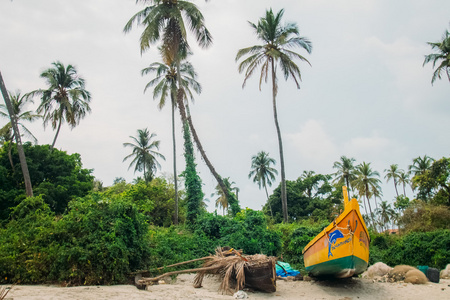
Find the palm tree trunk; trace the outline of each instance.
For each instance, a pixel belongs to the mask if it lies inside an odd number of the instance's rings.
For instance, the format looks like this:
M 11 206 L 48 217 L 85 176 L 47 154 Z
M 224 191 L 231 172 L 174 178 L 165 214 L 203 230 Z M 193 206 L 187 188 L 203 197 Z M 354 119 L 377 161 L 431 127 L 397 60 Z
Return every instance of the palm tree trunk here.
M 272 76 L 273 108 L 274 118 L 278 139 L 280 157 L 281 173 L 281 198 L 283 214 L 283 219 L 285 223 L 288 223 L 288 217 L 287 198 L 286 191 L 285 172 L 284 159 L 282 142 L 281 133 L 278 121 L 277 112 L 276 101 L 277 89 L 276 80 L 276 76 L 273 59 L 271 57 Z
M 24 178 L 26 193 L 28 197 L 33 197 L 33 192 L 27 163 L 19 131 L 11 102 L 5 85 L 0 71 L 0 88 L 7 107 L 9 113 L 14 134 L 16 142 L 22 171 Z
M 370 219 L 372 223 L 372 225 L 376 231 L 375 223 L 373 219 L 373 216 L 370 203 L 368 196 L 368 187 L 366 184 L 366 196 L 365 194 L 369 208 L 370 216 L 369 220 Z
M 171 93 L 172 115 L 172 130 L 173 150 L 173 162 L 174 178 L 175 198 L 175 205 L 174 220 L 174 224 L 178 226 L 178 189 L 177 178 L 176 157 L 176 148 L 175 127 L 175 108 L 174 97 L 173 93 Z
M 188 122 L 190 129 L 198 150 L 200 151 L 202 157 L 209 169 L 212 174 L 215 178 L 228 200 L 235 196 L 230 194 L 223 181 L 221 177 L 217 172 L 209 160 L 202 146 L 192 122 L 191 118 L 187 116 L 185 106 L 183 102 L 183 94 L 184 92 L 181 86 L 180 60 L 178 57 L 177 62 L 177 76 L 178 86 L 177 99 L 177 103 L 183 123 Z M 231 205 L 232 213 L 234 216 L 239 210 L 237 202 L 235 205 Z
M 57 138 L 59 134 L 62 123 L 62 119 L 60 116 L 59 121 L 59 122 L 56 134 L 55 135 L 53 142 L 51 146 L 51 149 L 50 150 L 52 151 L 56 142 Z M 144 175 L 145 177 L 145 174 Z

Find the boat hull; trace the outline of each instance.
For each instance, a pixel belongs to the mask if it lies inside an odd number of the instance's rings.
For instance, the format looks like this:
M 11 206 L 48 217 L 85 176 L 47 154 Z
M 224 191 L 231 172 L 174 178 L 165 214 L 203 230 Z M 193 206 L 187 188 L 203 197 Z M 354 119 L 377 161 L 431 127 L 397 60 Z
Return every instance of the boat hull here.
M 366 270 L 369 258 L 369 236 L 363 219 L 359 211 L 359 206 L 355 198 L 347 203 L 344 212 L 332 223 L 328 226 L 304 248 L 303 253 L 304 262 L 306 270 L 309 274 L 316 277 L 327 276 L 331 276 L 339 278 L 349 277 L 360 274 Z

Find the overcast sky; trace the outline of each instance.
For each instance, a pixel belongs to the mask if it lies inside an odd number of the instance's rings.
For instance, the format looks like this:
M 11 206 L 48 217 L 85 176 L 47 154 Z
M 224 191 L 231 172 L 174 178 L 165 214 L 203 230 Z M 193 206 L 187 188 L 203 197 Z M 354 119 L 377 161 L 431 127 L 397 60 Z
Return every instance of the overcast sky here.
M 285 8 L 284 21 L 297 23 L 301 34 L 312 42 L 313 50 L 310 55 L 300 48 L 296 51 L 308 58 L 312 66 L 299 61 L 303 79 L 299 91 L 291 80 L 286 82 L 279 73 L 278 113 L 284 146 L 287 180 L 296 180 L 304 170 L 324 174 L 334 173 L 332 166 L 342 155 L 355 158 L 357 163 L 367 162 L 382 175 L 383 200 L 392 201 L 395 194 L 392 182 L 385 184 L 384 171 L 393 163 L 406 170 L 415 157 L 427 155 L 437 159 L 450 156 L 450 84 L 445 77 L 431 85 L 432 64 L 422 66 L 425 55 L 433 52 L 426 43 L 439 41 L 449 25 L 450 0 L 335 0 L 276 0 L 214 0 L 207 2 L 196 0 L 214 40 L 210 49 L 200 49 L 190 40 L 194 54 L 190 59 L 198 74 L 204 92 L 197 96 L 191 110 L 196 129 L 212 164 L 223 177 L 228 177 L 240 188 L 239 199 L 243 207 L 258 209 L 265 203 L 265 193 L 248 178 L 252 156 L 263 150 L 279 162 L 277 137 L 273 119 L 270 85 L 264 85 L 259 92 L 257 75 L 242 89 L 243 75 L 238 73 L 235 58 L 238 49 L 259 44 L 247 21 L 256 22 L 271 6 L 275 12 Z M 27 92 L 47 86 L 38 75 L 56 61 L 74 65 L 86 82 L 86 89 L 92 93 L 91 112 L 73 131 L 64 125 L 55 146 L 69 153 L 81 153 L 83 167 L 94 170 L 93 175 L 108 187 L 116 177 L 124 177 L 129 183 L 141 173 L 134 174 L 122 160 L 132 149 L 122 147 L 138 129 L 148 128 L 161 142 L 160 152 L 167 157 L 157 175 L 173 173 L 170 106 L 159 111 L 150 91 L 143 93 L 145 85 L 152 77 L 141 77 L 140 70 L 160 59 L 155 46 L 141 56 L 139 45 L 140 27 L 135 28 L 128 34 L 123 33 L 124 24 L 144 6 L 131 0 L 0 0 L 0 69 L 8 90 Z M 197 152 L 197 162 L 206 197 L 211 199 L 209 211 L 214 209 L 214 197 L 210 197 L 216 183 Z M 54 134 L 49 126 L 45 131 L 39 122 L 27 126 L 38 139 L 39 144 L 51 144 Z M 179 173 L 184 170 L 183 145 L 179 116 L 177 111 L 177 160 Z M 7 120 L 0 120 L 1 127 Z M 279 176 L 273 187 L 279 184 Z

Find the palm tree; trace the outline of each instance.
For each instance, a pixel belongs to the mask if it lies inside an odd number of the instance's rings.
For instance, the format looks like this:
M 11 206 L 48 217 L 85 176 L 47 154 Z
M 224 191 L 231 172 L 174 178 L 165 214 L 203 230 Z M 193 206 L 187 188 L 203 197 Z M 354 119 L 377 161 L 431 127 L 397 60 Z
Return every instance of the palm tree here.
M 24 181 L 27 197 L 33 197 L 33 191 L 27 163 L 26 158 L 21 140 L 21 137 L 16 118 L 13 106 L 9 97 L 1 72 L 0 73 L 0 89 L 2 93 L 10 118 L 13 131 L 16 142 L 22 171 L 24 177 Z
M 148 182 L 153 178 L 154 173 L 160 166 L 159 162 L 157 161 L 157 157 L 165 160 L 165 157 L 155 150 L 159 149 L 160 140 L 153 140 L 156 136 L 155 132 L 150 134 L 147 128 L 143 129 L 138 129 L 137 132 L 138 133 L 137 137 L 129 136 L 135 143 L 123 143 L 124 147 L 132 147 L 132 153 L 125 157 L 123 161 L 133 157 L 128 169 L 130 169 L 134 164 L 135 168 L 134 172 L 139 171 L 143 171 L 145 181 Z
M 270 74 L 272 81 L 272 101 L 275 125 L 277 133 L 278 139 L 280 157 L 281 177 L 281 193 L 284 222 L 288 222 L 288 215 L 285 172 L 284 158 L 281 133 L 278 121 L 276 99 L 278 88 L 276 73 L 276 69 L 278 65 L 281 69 L 286 80 L 292 77 L 298 89 L 300 88 L 301 74 L 299 68 L 292 59 L 297 59 L 309 63 L 307 59 L 301 55 L 291 50 L 291 48 L 298 47 L 305 49 L 309 54 L 312 49 L 311 42 L 307 39 L 300 36 L 298 28 L 295 23 L 288 23 L 283 26 L 281 20 L 284 13 L 283 9 L 279 11 L 275 16 L 271 9 L 266 12 L 265 17 L 260 18 L 257 24 L 249 22 L 250 26 L 254 29 L 258 39 L 262 41 L 263 45 L 257 45 L 246 48 L 240 49 L 236 56 L 236 61 L 247 55 L 250 55 L 240 63 L 238 69 L 241 74 L 245 69 L 245 78 L 242 86 L 245 87 L 246 81 L 253 75 L 254 71 L 261 67 L 261 71 L 259 83 L 260 91 L 263 79 L 266 83 Z
M 41 73 L 40 77 L 46 80 L 48 88 L 44 90 L 40 89 L 27 94 L 32 97 L 36 95 L 41 96 L 41 103 L 38 108 L 38 113 L 44 112 L 43 117 L 45 127 L 49 121 L 56 133 L 50 149 L 53 149 L 60 131 L 62 123 L 66 122 L 72 129 L 77 126 L 91 109 L 89 105 L 91 98 L 90 94 L 85 88 L 85 80 L 77 74 L 76 68 L 70 64 L 66 67 L 61 62 L 57 61 L 52 63 L 53 67 L 50 68 Z
M 27 136 L 31 138 L 34 143 L 37 143 L 37 139 L 31 132 L 24 124 L 23 121 L 27 121 L 32 122 L 36 119 L 42 117 L 38 114 L 36 114 L 32 111 L 24 111 L 25 106 L 29 103 L 33 103 L 33 100 L 25 95 L 21 95 L 20 91 L 16 91 L 15 94 L 8 93 L 10 98 L 11 103 L 15 117 L 18 126 L 20 126 L 22 132 Z M 8 110 L 4 104 L 0 104 L 0 116 L 7 117 L 9 118 Z M 12 130 L 11 121 L 5 125 L 3 130 Z
M 437 50 L 438 53 L 434 53 L 432 54 L 426 55 L 423 63 L 423 66 L 431 61 L 434 69 L 437 62 L 440 62 L 439 66 L 436 69 L 433 74 L 431 82 L 433 84 L 436 79 L 441 79 L 441 72 L 447 75 L 450 82 L 450 35 L 448 30 L 446 30 L 440 42 L 429 42 L 426 44 L 430 45 L 433 50 Z
M 380 217 L 380 225 L 382 226 L 382 230 L 385 231 L 387 229 L 386 226 L 390 221 L 391 219 L 395 218 L 395 212 L 392 208 L 390 204 L 387 203 L 387 201 L 382 201 L 380 204 L 380 208 L 376 210 Z
M 227 194 L 224 193 L 220 186 L 221 185 L 217 185 L 215 189 L 216 190 L 215 194 L 219 196 L 216 200 L 215 203 L 215 207 L 222 207 L 223 211 L 223 215 L 225 215 L 225 210 L 228 210 L 229 204 Z M 230 191 L 237 188 L 231 186 L 236 183 L 234 182 L 230 182 L 229 180 L 229 176 L 228 178 L 224 178 L 223 180 L 225 184 Z
M 355 168 L 353 164 L 356 160 L 353 158 L 348 158 L 345 156 L 341 156 L 339 161 L 334 162 L 333 167 L 333 168 L 338 170 L 333 174 L 335 176 L 334 183 L 341 185 L 345 185 L 350 189 L 348 190 L 352 189 L 351 183 L 356 177 L 354 173 Z M 351 199 L 349 190 L 348 193 L 348 198 Z
M 424 154 L 423 158 L 419 156 L 420 157 L 413 159 L 413 164 L 409 166 L 409 172 L 410 172 L 415 176 L 419 175 L 423 175 L 426 171 L 430 170 L 433 162 L 434 162 L 434 159 Z
M 409 176 L 409 172 L 406 172 L 402 170 L 399 175 L 398 182 L 399 185 L 400 183 L 403 187 L 403 194 L 406 198 L 406 190 L 405 188 L 407 184 L 410 184 Z
M 273 181 L 275 180 L 275 176 L 279 172 L 274 168 L 270 166 L 276 164 L 275 159 L 271 158 L 268 153 L 264 151 L 261 151 L 257 154 L 251 157 L 251 170 L 248 176 L 250 179 L 253 175 L 253 182 L 258 183 L 259 188 L 260 190 L 262 186 L 265 190 L 267 199 L 267 202 L 271 211 L 272 217 L 273 215 L 272 210 L 269 201 L 269 197 L 267 189 L 267 185 L 271 186 Z
M 24 124 L 23 120 L 27 121 L 32 122 L 36 119 L 41 117 L 40 115 L 36 114 L 32 111 L 24 111 L 24 107 L 29 103 L 33 103 L 32 99 L 28 98 L 23 95 L 21 97 L 20 91 L 16 91 L 16 93 L 14 94 L 9 93 L 9 95 L 15 118 L 18 126 L 20 126 L 22 132 L 23 132 L 32 139 L 34 143 L 37 143 L 37 139 L 28 129 Z M 12 123 L 8 122 L 0 131 L 5 139 L 5 141 L 12 141 Z M 7 108 L 4 104 L 0 104 L 0 116 L 9 118 L 9 114 Z M 8 154 L 10 162 L 13 171 L 14 173 L 14 163 L 13 165 L 11 150 L 12 152 L 12 145 L 13 144 L 9 143 L 8 148 Z
M 403 170 L 398 168 L 398 164 L 391 164 L 389 169 L 385 169 L 384 171 L 386 174 L 384 178 L 385 178 L 388 183 L 391 179 L 393 180 L 396 193 L 397 197 L 399 196 L 397 186 L 399 182 L 398 182 L 401 175 L 401 174 L 405 172 Z
M 177 94 L 177 103 L 183 124 L 188 123 L 197 147 L 201 154 L 204 161 L 222 189 L 225 193 L 229 193 L 221 177 L 217 172 L 209 160 L 204 150 L 193 125 L 192 120 L 187 114 L 183 101 L 185 92 L 181 83 L 181 60 L 189 47 L 187 40 L 187 33 L 184 18 L 187 20 L 188 28 L 193 32 L 196 37 L 197 42 L 201 47 L 205 48 L 212 44 L 212 38 L 204 23 L 204 17 L 195 4 L 189 1 L 173 0 L 142 0 L 142 2 L 149 2 L 151 5 L 136 13 L 128 22 L 124 28 L 124 32 L 129 32 L 132 28 L 133 24 L 141 25 L 145 27 L 140 39 L 141 53 L 149 49 L 150 45 L 162 39 L 162 47 L 164 56 L 176 61 L 178 89 Z M 235 198 L 232 205 L 234 215 L 240 209 Z M 233 194 L 228 196 L 232 198 Z
M 159 102 L 158 106 L 160 110 L 165 106 L 167 98 L 170 98 L 171 103 L 172 121 L 173 160 L 173 161 L 175 196 L 175 211 L 174 222 L 176 226 L 178 223 L 178 184 L 177 179 L 176 156 L 175 122 L 176 95 L 177 89 L 177 70 L 175 62 L 168 57 L 163 56 L 164 63 L 157 62 L 153 63 L 148 67 L 143 69 L 140 74 L 145 75 L 154 72 L 156 77 L 146 84 L 144 92 L 149 88 L 154 87 L 153 92 L 153 99 L 159 98 Z M 189 95 L 192 101 L 193 97 L 190 87 L 198 94 L 201 94 L 201 86 L 195 79 L 197 75 L 192 65 L 188 62 L 182 63 L 180 68 L 182 84 L 186 92 L 185 96 Z
M 364 196 L 367 202 L 369 208 L 370 216 L 374 216 L 373 215 L 369 199 L 373 195 L 375 191 L 379 189 L 379 184 L 381 181 L 376 177 L 379 177 L 379 172 L 375 171 L 370 167 L 370 163 L 364 162 L 356 166 L 355 170 L 355 174 L 356 178 L 350 183 L 358 190 L 361 197 Z M 372 217 L 372 225 L 375 226 L 375 224 Z M 368 215 L 366 206 L 365 205 L 366 215 Z

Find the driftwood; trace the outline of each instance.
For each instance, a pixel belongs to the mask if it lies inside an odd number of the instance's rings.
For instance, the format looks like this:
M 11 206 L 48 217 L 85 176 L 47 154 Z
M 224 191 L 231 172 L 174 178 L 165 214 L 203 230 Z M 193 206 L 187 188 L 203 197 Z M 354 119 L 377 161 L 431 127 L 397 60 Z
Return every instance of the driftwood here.
M 185 273 L 197 273 L 194 282 L 194 287 L 199 288 L 202 286 L 202 282 L 205 275 L 218 275 L 222 281 L 220 287 L 220 291 L 228 293 L 232 293 L 241 289 L 248 287 L 268 292 L 276 292 L 276 277 L 275 266 L 276 258 L 263 255 L 252 255 L 246 256 L 242 255 L 242 250 L 238 251 L 234 249 L 224 251 L 220 248 L 218 248 L 215 255 L 179 263 L 159 268 L 159 270 L 169 267 L 178 266 L 197 261 L 205 261 L 203 265 L 199 268 L 175 271 L 165 273 L 156 277 L 148 278 L 143 278 L 137 281 L 139 285 L 150 285 L 167 276 Z

